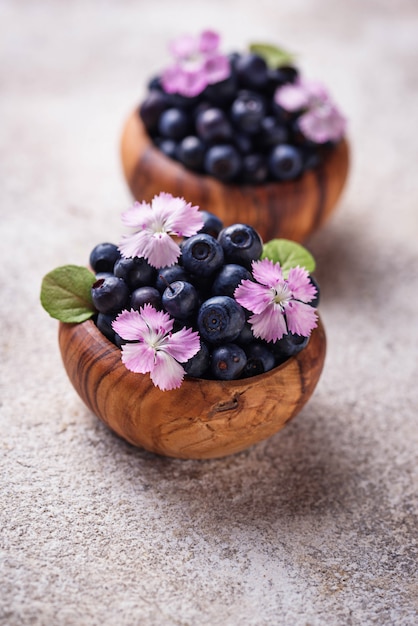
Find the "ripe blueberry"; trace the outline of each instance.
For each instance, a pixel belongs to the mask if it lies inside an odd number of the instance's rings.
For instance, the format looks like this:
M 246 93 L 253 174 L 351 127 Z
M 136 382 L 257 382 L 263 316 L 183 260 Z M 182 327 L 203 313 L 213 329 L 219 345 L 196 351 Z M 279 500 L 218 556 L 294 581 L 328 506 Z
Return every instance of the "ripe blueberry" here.
M 198 170 L 203 166 L 203 161 L 205 153 L 205 146 L 201 139 L 193 135 L 190 135 L 181 140 L 181 141 L 177 147 L 176 155 L 179 161 L 188 168 Z
M 216 275 L 212 285 L 212 295 L 225 295 L 232 298 L 236 289 L 243 279 L 252 279 L 251 273 L 246 268 L 241 265 L 235 264 L 225 264 Z
M 162 303 L 165 310 L 173 317 L 177 319 L 184 320 L 191 317 L 197 310 L 199 303 L 199 299 L 198 294 L 194 286 L 189 282 L 177 280 L 168 285 L 162 295 Z
M 230 140 L 232 136 L 232 128 L 228 119 L 223 110 L 216 108 L 209 108 L 199 113 L 196 119 L 196 131 L 201 140 L 207 143 L 222 142 Z
M 223 229 L 218 236 L 218 241 L 221 245 L 224 251 L 226 263 L 236 263 L 244 266 L 250 269 L 252 261 L 260 258 L 262 251 L 263 244 L 260 236 L 254 228 L 245 224 L 234 224 Z
M 232 144 L 222 144 L 220 145 L 215 145 L 209 148 L 206 154 L 204 162 L 204 168 L 207 173 L 222 181 L 228 182 L 234 179 L 240 171 L 241 165 L 241 157 L 237 149 Z
M 243 308 L 232 298 L 228 296 L 215 296 L 203 302 L 198 312 L 197 323 L 200 335 L 203 339 L 212 343 L 220 343 L 233 341 L 240 333 L 245 323 L 245 314 Z
M 224 261 L 224 255 L 222 247 L 215 238 L 205 233 L 197 233 L 183 242 L 182 247 L 182 259 L 184 268 L 191 273 L 201 276 L 208 276 L 212 274 L 222 266 Z
M 210 352 L 208 346 L 202 341 L 200 341 L 200 348 L 198 352 L 188 361 L 183 364 L 183 368 L 189 376 L 196 377 L 202 377 L 206 373 L 209 368 L 210 364 Z
M 131 309 L 139 310 L 143 306 L 148 303 L 152 305 L 155 309 L 159 310 L 162 308 L 161 295 L 159 291 L 155 288 L 150 286 L 143 286 L 136 289 L 131 293 L 130 306 Z
M 114 270 L 114 275 L 119 278 L 122 278 L 127 284 L 131 291 L 141 286 L 145 286 L 153 283 L 156 274 L 156 270 L 150 266 L 146 259 L 139 257 L 134 257 L 128 258 L 122 257 L 115 263 Z
M 269 156 L 269 166 L 270 172 L 275 179 L 280 180 L 290 180 L 294 179 L 301 174 L 303 167 L 303 160 L 301 150 L 292 145 L 284 144 L 280 144 L 273 148 Z
M 129 299 L 129 289 L 125 281 L 115 276 L 110 276 L 106 278 L 97 280 L 93 285 L 91 289 L 91 292 L 93 304 L 97 310 L 102 313 L 110 313 L 114 311 L 119 311 L 126 307 Z
M 159 133 L 164 137 L 176 140 L 181 139 L 187 135 L 190 126 L 188 114 L 184 110 L 173 107 L 163 111 L 159 119 L 158 126 Z
M 227 343 L 227 344 L 214 348 L 212 353 L 211 370 L 214 377 L 221 380 L 230 380 L 238 378 L 244 370 L 247 360 L 244 350 L 237 345 L 232 343 Z
M 252 135 L 258 133 L 261 127 L 261 124 L 265 114 L 265 105 L 262 97 L 256 93 L 249 91 L 241 91 L 232 104 L 231 109 L 231 118 L 235 126 L 241 131 Z
M 105 242 L 107 243 L 100 243 L 94 247 L 90 254 L 89 262 L 92 269 L 95 273 L 108 272 L 113 272 L 114 264 L 121 256 L 117 246 L 114 244 Z

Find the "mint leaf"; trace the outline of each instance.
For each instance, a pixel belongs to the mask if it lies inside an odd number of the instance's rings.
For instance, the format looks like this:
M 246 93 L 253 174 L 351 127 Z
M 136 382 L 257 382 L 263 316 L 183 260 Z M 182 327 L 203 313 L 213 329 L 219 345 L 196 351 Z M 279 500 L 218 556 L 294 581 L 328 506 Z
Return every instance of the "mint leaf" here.
M 49 314 L 50 316 L 63 322 L 72 323 L 79 323 L 88 319 L 94 315 L 95 309 L 92 302 L 91 293 L 91 288 L 96 280 L 95 275 L 84 266 L 67 265 L 56 268 L 45 276 L 42 282 L 40 299 L 43 307 Z
M 276 69 L 285 66 L 291 65 L 295 59 L 295 55 L 281 48 L 268 44 L 254 43 L 249 46 L 251 52 L 260 56 L 265 60 L 270 69 Z
M 302 245 L 287 239 L 274 239 L 263 245 L 262 259 L 267 258 L 276 263 L 280 263 L 284 277 L 287 278 L 290 269 L 297 266 L 304 267 L 310 273 L 314 272 L 316 264 L 312 255 Z

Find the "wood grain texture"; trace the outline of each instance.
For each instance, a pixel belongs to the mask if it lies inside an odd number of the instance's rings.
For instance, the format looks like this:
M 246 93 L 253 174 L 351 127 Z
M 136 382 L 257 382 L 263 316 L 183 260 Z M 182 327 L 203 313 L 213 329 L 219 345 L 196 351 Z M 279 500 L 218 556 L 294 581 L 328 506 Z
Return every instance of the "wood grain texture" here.
M 306 173 L 296 181 L 269 183 L 261 186 L 224 184 L 209 176 L 195 174 L 177 162 L 167 157 L 153 145 L 136 110 L 127 119 L 123 130 L 121 142 L 121 156 L 124 175 L 135 199 L 149 201 L 162 190 L 182 197 L 203 209 L 214 213 L 220 217 L 225 225 L 236 223 L 248 223 L 256 229 L 265 241 L 277 236 L 303 242 L 328 219 L 335 207 L 345 184 L 349 167 L 349 152 L 347 140 L 342 141 L 319 168 Z
M 120 351 L 99 332 L 93 322 L 90 320 L 81 324 L 59 324 L 59 343 L 64 366 L 75 389 L 87 406 L 117 434 L 132 444 L 161 455 L 185 459 L 222 457 L 242 450 L 274 434 L 299 412 L 313 392 L 322 371 L 326 349 L 325 331 L 321 322 L 313 332 L 307 347 L 278 368 L 259 376 L 235 381 L 220 381 L 186 378 L 179 389 L 163 392 L 154 386 L 148 375 L 135 374 L 126 369 L 120 359 Z

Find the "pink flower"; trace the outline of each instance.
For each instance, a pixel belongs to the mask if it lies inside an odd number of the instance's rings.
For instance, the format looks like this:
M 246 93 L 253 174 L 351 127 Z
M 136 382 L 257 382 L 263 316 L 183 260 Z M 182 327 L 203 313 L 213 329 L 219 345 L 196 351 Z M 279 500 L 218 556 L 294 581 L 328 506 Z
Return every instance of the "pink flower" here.
M 163 391 L 178 388 L 182 383 L 185 373 L 180 363 L 187 361 L 197 353 L 200 348 L 200 341 L 198 333 L 189 328 L 183 328 L 177 332 L 172 333 L 173 321 L 167 313 L 157 310 L 149 304 L 145 304 L 140 310 L 122 311 L 112 323 L 113 328 L 123 339 L 136 342 L 122 345 L 122 362 L 131 371 L 144 374 L 149 372 L 153 383 Z
M 218 52 L 220 40 L 219 35 L 212 31 L 203 31 L 198 37 L 187 35 L 178 38 L 170 44 L 170 50 L 174 58 L 174 64 L 164 71 L 162 77 L 162 83 L 164 90 L 168 93 L 178 93 L 187 97 L 193 97 L 201 93 L 207 85 L 219 82 L 227 78 L 230 73 L 230 65 L 227 57 Z
M 124 257 L 143 257 L 154 267 L 159 268 L 174 264 L 180 255 L 179 245 L 170 236 L 185 237 L 190 237 L 203 227 L 203 220 L 197 206 L 193 206 L 182 198 L 174 197 L 170 194 L 163 192 L 153 198 L 151 204 L 144 202 L 136 203 L 122 215 L 122 220 L 125 225 L 135 229 L 134 234 L 124 236 L 119 246 L 120 251 Z
M 277 104 L 287 111 L 292 112 L 303 111 L 298 121 L 301 132 L 309 139 L 317 143 L 324 143 L 328 141 L 337 141 L 341 139 L 346 129 L 346 121 L 322 84 L 314 81 L 300 80 L 292 84 L 286 84 L 276 90 L 274 97 Z
M 315 286 L 310 282 L 308 273 L 305 269 L 298 266 L 289 270 L 288 278 L 284 279 L 280 263 L 274 263 L 269 259 L 252 262 L 252 273 L 256 282 L 249 280 L 242 281 L 235 291 L 234 296 L 238 303 L 254 314 L 249 319 L 255 337 L 274 342 L 280 339 L 289 332 L 308 337 L 317 324 L 317 316 L 314 308 L 308 304 L 315 296 L 317 291 Z

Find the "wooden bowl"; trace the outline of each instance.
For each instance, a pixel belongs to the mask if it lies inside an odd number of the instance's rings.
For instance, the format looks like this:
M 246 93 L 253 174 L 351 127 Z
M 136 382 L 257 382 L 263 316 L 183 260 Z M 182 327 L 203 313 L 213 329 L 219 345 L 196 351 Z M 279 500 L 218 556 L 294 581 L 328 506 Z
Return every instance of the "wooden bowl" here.
M 195 174 L 177 162 L 165 156 L 152 142 L 136 110 L 129 117 L 124 127 L 121 142 L 121 156 L 124 174 L 133 196 L 139 201 L 149 201 L 162 191 L 169 192 L 219 216 L 226 226 L 235 223 L 247 223 L 254 227 L 265 241 L 277 237 L 303 242 L 328 219 L 334 209 L 343 189 L 347 177 L 349 165 L 349 153 L 347 141 L 343 140 L 329 155 L 320 167 L 305 173 L 296 181 L 267 183 L 260 186 L 224 184 L 210 176 Z
M 92 320 L 79 324 L 59 324 L 59 343 L 64 366 L 75 389 L 88 407 L 112 430 L 130 443 L 161 455 L 186 459 L 201 459 L 221 457 L 240 451 L 274 434 L 299 412 L 312 394 L 322 371 L 326 348 L 325 332 L 320 320 L 306 348 L 280 366 L 264 374 L 241 380 L 225 381 L 208 380 L 186 377 L 180 389 L 162 392 L 154 386 L 148 375 L 135 374 L 126 369 L 121 360 L 120 351 L 100 333 Z

